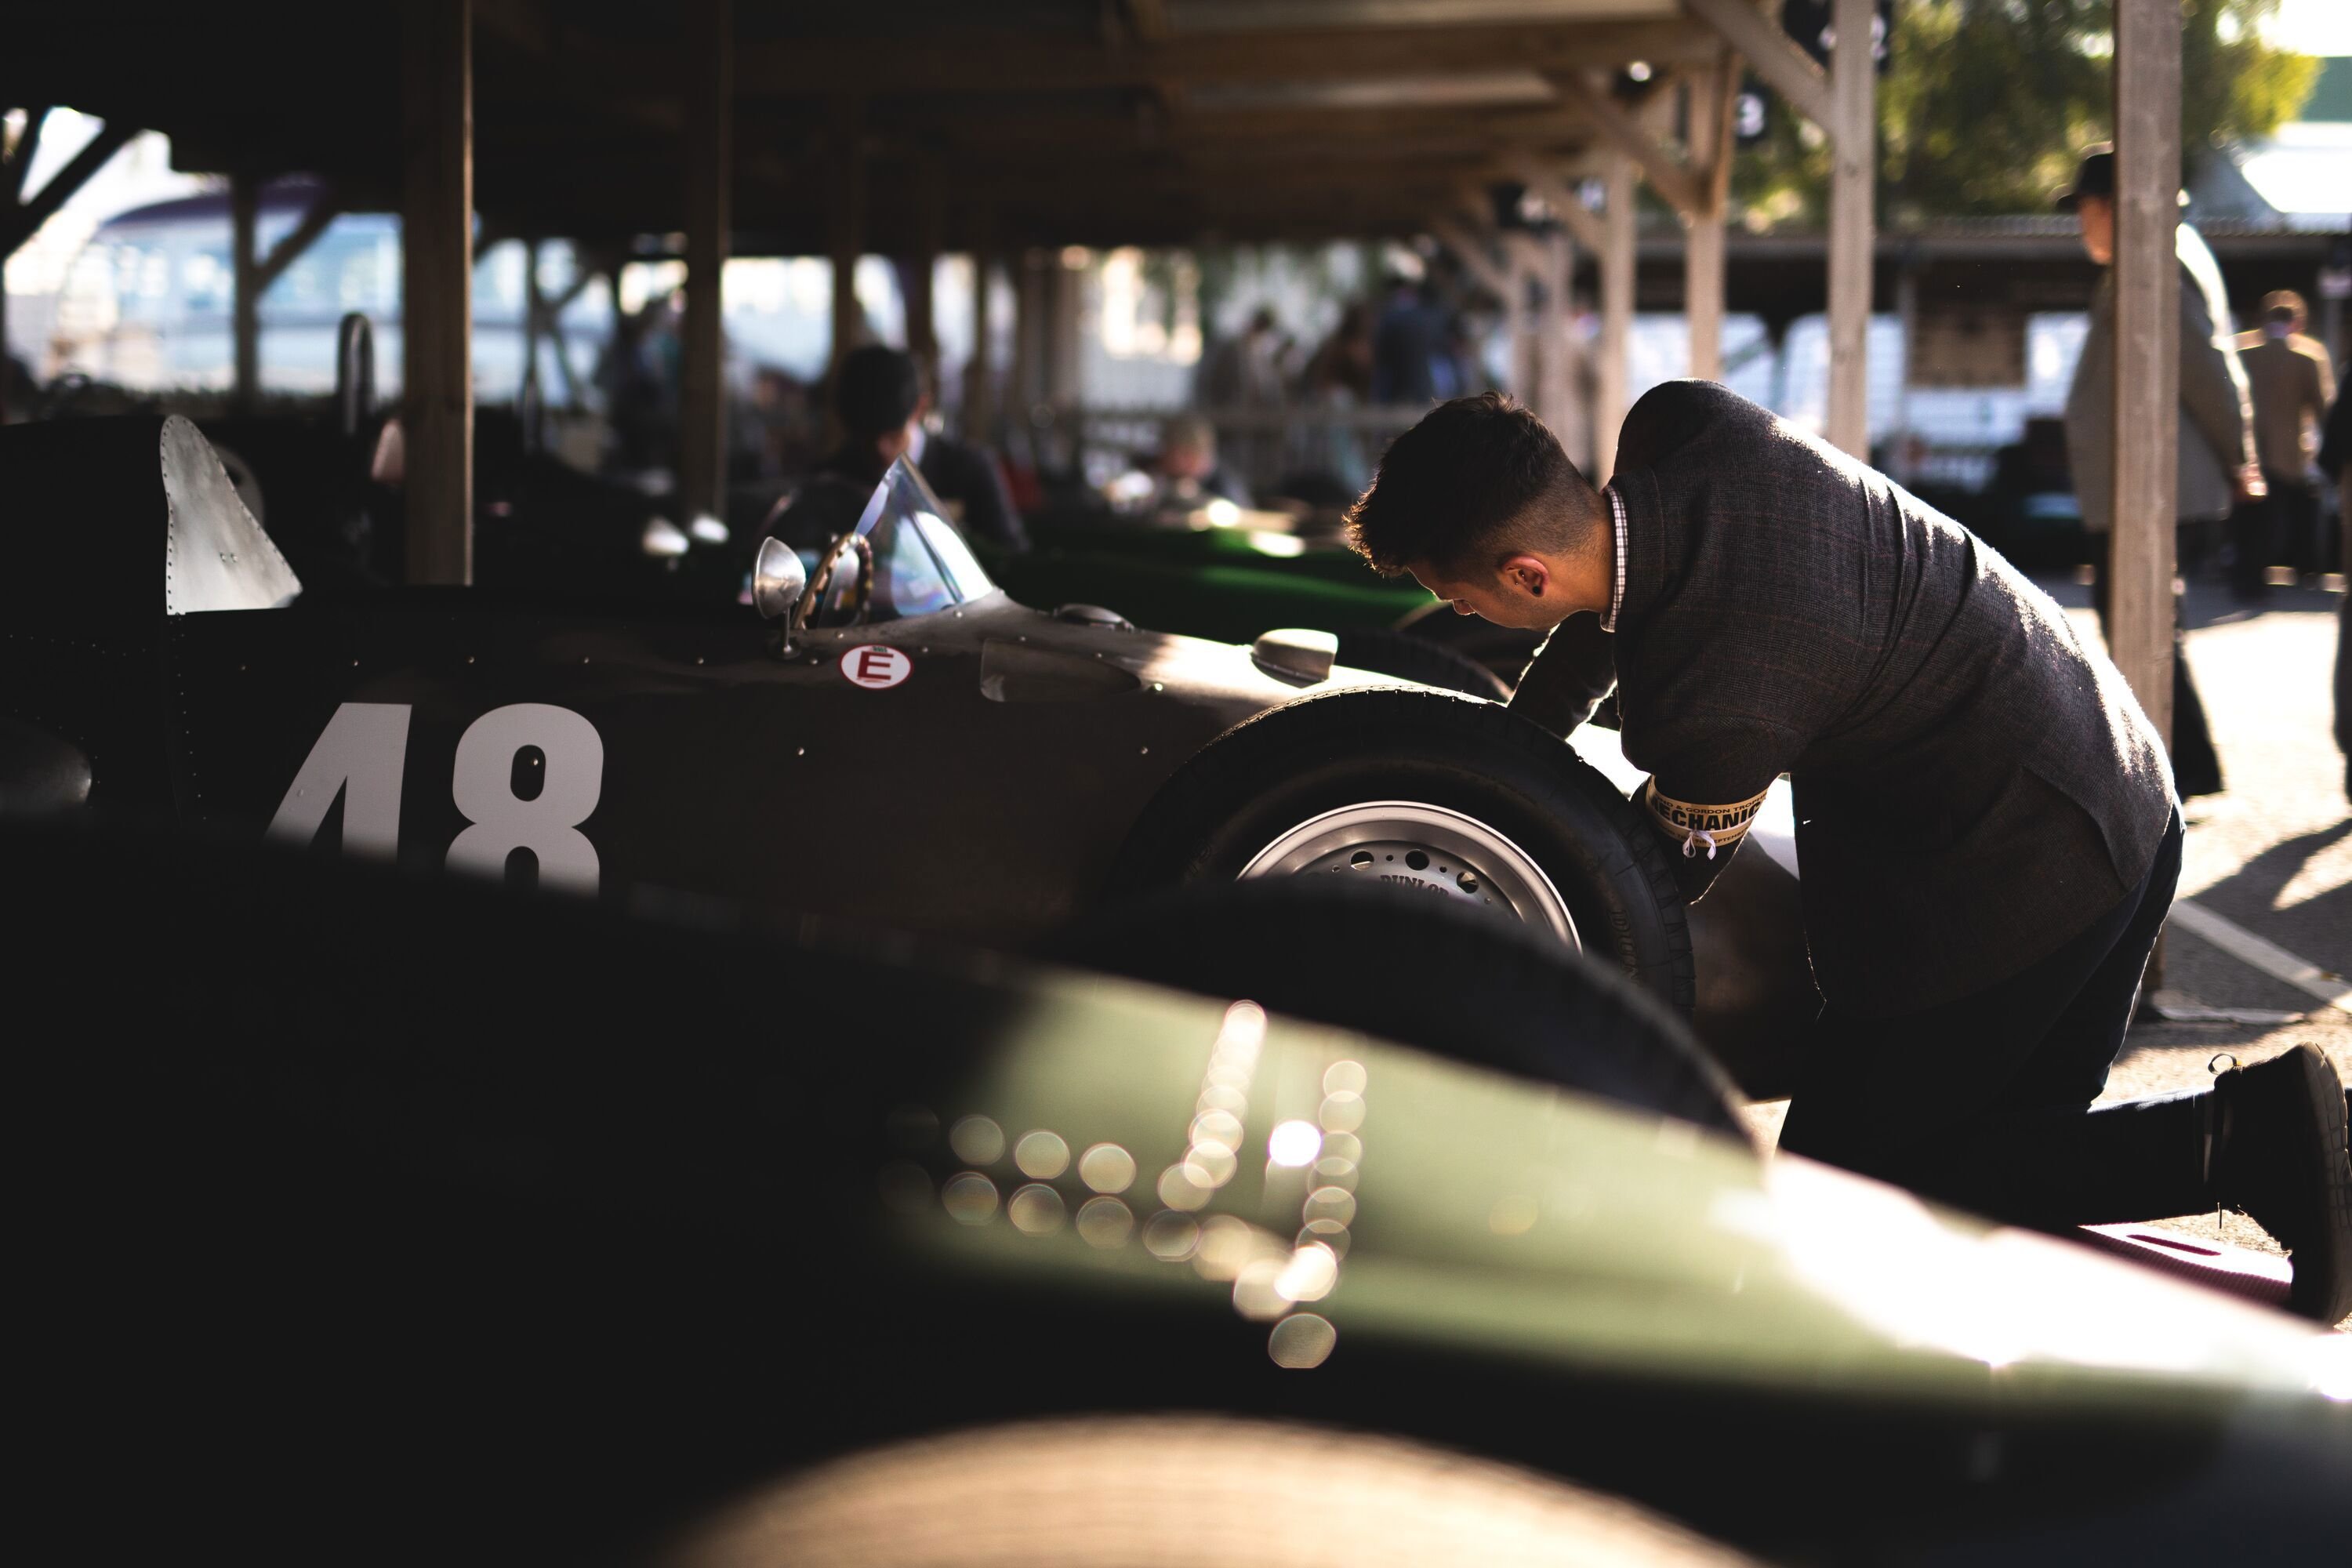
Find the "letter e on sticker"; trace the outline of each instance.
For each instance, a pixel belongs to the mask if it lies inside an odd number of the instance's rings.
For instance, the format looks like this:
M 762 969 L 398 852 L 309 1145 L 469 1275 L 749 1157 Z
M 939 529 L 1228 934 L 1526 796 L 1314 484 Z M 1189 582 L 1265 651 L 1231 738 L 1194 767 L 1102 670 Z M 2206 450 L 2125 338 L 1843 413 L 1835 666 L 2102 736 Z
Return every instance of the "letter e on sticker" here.
M 872 644 L 852 647 L 844 653 L 839 661 L 840 672 L 853 684 L 870 689 L 887 689 L 904 682 L 912 672 L 912 658 L 900 649 L 879 644 Z

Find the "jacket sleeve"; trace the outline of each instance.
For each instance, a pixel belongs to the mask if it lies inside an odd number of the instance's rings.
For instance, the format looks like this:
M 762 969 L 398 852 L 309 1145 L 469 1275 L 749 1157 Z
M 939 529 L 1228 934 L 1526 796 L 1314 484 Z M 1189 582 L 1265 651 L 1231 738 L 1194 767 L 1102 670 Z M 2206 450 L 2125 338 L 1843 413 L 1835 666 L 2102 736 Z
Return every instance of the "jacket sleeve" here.
M 1795 731 L 1769 721 L 1730 714 L 1696 711 L 1678 714 L 1661 726 L 1648 726 L 1628 747 L 1628 758 L 1652 773 L 1634 798 L 1651 828 L 1670 842 L 1677 880 L 1687 900 L 1700 900 L 1745 838 L 1774 781 L 1792 766 L 1803 744 Z
M 1559 624 L 1541 645 L 1518 680 L 1508 707 L 1563 740 L 1591 719 L 1597 703 L 1615 687 L 1614 637 L 1601 629 L 1599 615 L 1579 614 Z
M 2183 268 L 2179 281 L 2179 396 L 2184 408 L 2228 475 L 2256 460 L 2252 442 L 2252 415 L 2249 387 L 2233 347 L 2218 341 L 2203 290 L 2194 276 Z

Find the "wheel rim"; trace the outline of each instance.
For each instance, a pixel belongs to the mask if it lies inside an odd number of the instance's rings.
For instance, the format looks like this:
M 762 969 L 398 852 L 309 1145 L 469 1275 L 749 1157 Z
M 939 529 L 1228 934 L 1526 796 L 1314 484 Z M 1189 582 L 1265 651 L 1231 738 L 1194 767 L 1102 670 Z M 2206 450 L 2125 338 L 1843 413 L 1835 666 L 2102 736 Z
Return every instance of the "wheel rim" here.
M 1380 800 L 1342 807 L 1298 823 L 1266 845 L 1243 868 L 1237 879 L 1321 874 L 1363 877 L 1436 893 L 1454 900 L 1501 910 L 1549 932 L 1572 949 L 1581 949 L 1573 919 L 1553 883 L 1535 858 L 1495 827 L 1466 815 L 1426 803 Z

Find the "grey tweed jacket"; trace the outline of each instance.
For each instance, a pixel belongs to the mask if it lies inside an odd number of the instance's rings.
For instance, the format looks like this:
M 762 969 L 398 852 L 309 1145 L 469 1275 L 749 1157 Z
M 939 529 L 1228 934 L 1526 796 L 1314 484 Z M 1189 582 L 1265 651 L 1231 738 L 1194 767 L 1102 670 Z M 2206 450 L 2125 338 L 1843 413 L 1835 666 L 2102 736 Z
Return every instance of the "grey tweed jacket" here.
M 2158 737 L 2114 666 L 2082 647 L 2063 611 L 1990 548 L 1882 476 L 1717 384 L 1689 381 L 1664 384 L 1642 398 L 1624 421 L 1613 488 L 1626 509 L 1625 587 L 1613 637 L 1580 615 L 1557 630 L 1529 667 L 1512 706 L 1561 734 L 1581 721 L 1614 675 L 1625 754 L 1652 775 L 1664 822 L 1728 821 L 1735 850 L 1741 809 L 1785 772 L 1792 778 L 1807 937 L 1817 983 L 1829 1003 L 1861 1016 L 1895 1017 L 1983 990 L 2047 956 L 2119 902 L 2148 870 L 2175 803 Z M 1690 862 L 1696 891 L 1728 856 Z

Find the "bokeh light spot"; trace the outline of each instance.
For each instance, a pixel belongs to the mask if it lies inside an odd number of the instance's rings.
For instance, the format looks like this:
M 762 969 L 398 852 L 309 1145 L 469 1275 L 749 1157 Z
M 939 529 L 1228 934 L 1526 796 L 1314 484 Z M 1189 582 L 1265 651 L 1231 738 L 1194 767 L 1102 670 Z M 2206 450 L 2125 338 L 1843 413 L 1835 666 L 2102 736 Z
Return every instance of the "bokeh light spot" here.
M 1490 1230 L 1500 1237 L 1522 1235 L 1532 1229 L 1538 1217 L 1538 1203 L 1533 1197 L 1524 1194 L 1510 1194 L 1497 1200 L 1491 1209 L 1488 1222 Z
M 1152 1215 L 1143 1226 L 1143 1245 L 1154 1257 L 1163 1261 L 1181 1262 L 1191 1257 L 1198 1246 L 1201 1237 L 1201 1226 L 1187 1214 L 1164 1211 Z
M 1007 1205 L 1007 1214 L 1013 1226 L 1026 1235 L 1044 1236 L 1059 1229 L 1066 1217 L 1066 1203 L 1054 1188 L 1041 1183 L 1032 1183 L 1018 1188 Z
M 988 1177 L 978 1173 L 967 1171 L 950 1178 L 942 1189 L 942 1201 L 949 1214 L 959 1222 L 970 1225 L 984 1224 L 992 1217 L 998 1206 L 999 1195 L 995 1184 Z
M 1076 1227 L 1081 1237 L 1090 1245 L 1102 1249 L 1113 1249 L 1124 1246 L 1135 1231 L 1135 1221 L 1128 1205 L 1117 1197 L 1097 1194 L 1080 1207 L 1076 1219 Z
M 959 1160 L 974 1166 L 992 1164 L 1001 1158 L 1004 1151 L 1004 1135 L 997 1123 L 985 1116 L 969 1115 L 953 1123 L 949 1134 L 950 1146 Z
M 1119 1144 L 1105 1142 L 1091 1146 L 1080 1156 L 1077 1172 L 1085 1184 L 1098 1194 L 1118 1194 L 1126 1191 L 1134 1182 L 1138 1167 L 1133 1157 Z
M 1038 1180 L 1049 1180 L 1059 1175 L 1068 1167 L 1070 1157 L 1068 1145 L 1062 1138 L 1050 1131 L 1035 1130 L 1023 1135 L 1014 1147 L 1014 1163 L 1023 1173 Z
M 1290 1120 L 1278 1124 L 1268 1137 L 1268 1157 L 1274 1164 L 1286 1167 L 1302 1167 L 1314 1163 L 1322 1148 L 1322 1133 L 1312 1123 L 1300 1120 Z
M 1271 1359 L 1284 1369 L 1303 1370 L 1320 1366 L 1336 1348 L 1337 1330 L 1327 1319 L 1310 1312 L 1293 1313 L 1275 1325 L 1269 1335 L 1268 1349 Z
M 1326 1131 L 1352 1133 L 1362 1125 L 1366 1111 L 1366 1101 L 1361 1094 L 1347 1089 L 1327 1095 L 1318 1111 L 1318 1121 Z

